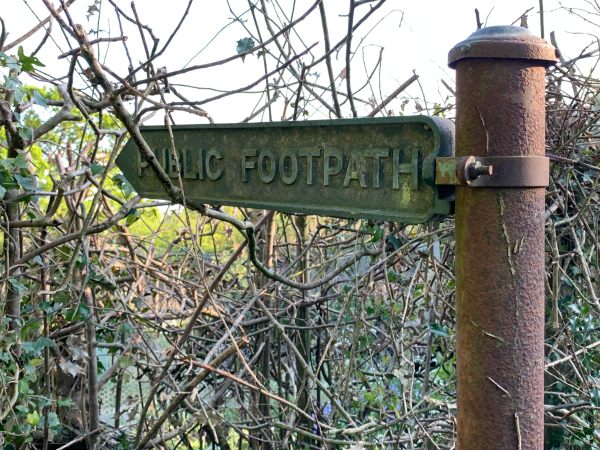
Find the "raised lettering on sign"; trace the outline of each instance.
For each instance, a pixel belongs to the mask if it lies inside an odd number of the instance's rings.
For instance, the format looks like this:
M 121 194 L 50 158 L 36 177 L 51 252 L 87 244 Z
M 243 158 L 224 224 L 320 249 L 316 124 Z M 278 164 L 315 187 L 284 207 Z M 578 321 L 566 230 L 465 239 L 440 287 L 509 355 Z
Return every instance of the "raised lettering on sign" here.
M 303 148 L 294 150 L 286 149 L 275 151 L 268 149 L 244 149 L 239 155 L 227 155 L 227 158 L 233 158 L 233 164 L 239 167 L 240 180 L 245 183 L 257 180 L 267 185 L 279 180 L 285 185 L 301 183 L 311 186 L 318 184 L 327 187 L 335 183 L 346 188 L 370 188 L 379 189 L 385 186 L 400 190 L 404 183 L 409 183 L 410 189 L 415 190 L 419 189 L 420 159 L 419 149 L 368 149 L 362 152 L 345 153 L 338 149 Z M 168 148 L 162 148 L 155 152 L 160 165 L 165 168 L 169 176 L 176 179 L 180 175 L 186 180 L 216 181 L 222 178 L 231 164 L 218 149 L 186 149 L 173 156 Z M 138 155 L 138 176 L 153 176 L 147 162 L 141 160 Z
M 166 127 L 142 127 L 142 136 L 154 153 L 149 162 L 140 157 L 140 152 L 134 140 L 129 140 L 115 162 L 141 197 L 157 199 L 170 199 L 162 178 L 157 176 L 150 166 L 157 163 L 190 200 L 215 205 L 268 209 L 289 213 L 316 214 L 337 217 L 389 220 L 407 223 L 423 223 L 437 216 L 450 214 L 452 206 L 451 193 L 435 186 L 435 158 L 452 154 L 452 122 L 440 118 L 417 116 L 271 123 L 190 125 Z

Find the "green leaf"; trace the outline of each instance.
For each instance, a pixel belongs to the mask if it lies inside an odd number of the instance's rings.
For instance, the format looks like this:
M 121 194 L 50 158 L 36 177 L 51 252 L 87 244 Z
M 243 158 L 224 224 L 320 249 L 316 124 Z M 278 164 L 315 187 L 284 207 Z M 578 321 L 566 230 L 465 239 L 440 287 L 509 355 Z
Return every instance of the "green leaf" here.
M 31 220 L 36 220 L 40 218 L 41 216 L 35 211 L 28 211 L 27 213 L 27 217 Z
M 447 329 L 439 324 L 434 323 L 430 323 L 432 324 L 429 324 L 429 329 L 432 334 L 443 337 L 449 337 L 449 334 Z
M 33 180 L 31 178 L 23 176 L 17 173 L 13 175 L 18 184 L 24 189 L 30 191 L 34 190 Z
M 384 235 L 384 231 L 383 227 L 379 226 L 373 226 L 371 230 L 369 230 L 373 233 L 373 237 L 371 241 L 372 243 L 380 241 Z
M 0 200 L 4 199 L 5 195 L 7 191 L 8 190 L 4 188 L 4 187 L 0 185 Z
M 8 90 L 14 91 L 16 88 L 21 86 L 22 85 L 21 81 L 17 78 L 13 76 L 6 76 L 4 77 L 5 83 L 5 88 Z
M 21 283 L 21 282 L 14 278 L 9 278 L 8 280 L 10 285 L 13 290 L 18 292 L 20 296 L 23 296 L 26 290 L 26 289 L 25 285 Z
M 24 54 L 23 46 L 19 46 L 18 51 L 18 60 L 22 67 L 23 71 L 30 72 L 34 71 L 34 66 L 46 67 L 36 56 L 28 56 Z
M 44 408 L 42 407 L 52 406 L 53 402 L 51 398 L 45 397 L 39 397 L 38 403 L 39 407 Z M 43 360 L 41 360 L 41 364 L 43 364 Z
M 369 403 L 373 403 L 376 399 L 376 393 L 375 393 L 371 391 L 368 391 L 364 393 L 364 397 L 367 402 Z
M 133 357 L 129 356 L 122 356 L 122 357 L 118 359 L 118 361 L 119 367 L 124 368 L 131 367 L 135 366 L 136 361 Z
M 387 242 L 388 242 L 393 246 L 394 250 L 398 250 L 401 246 L 402 244 L 400 240 L 396 237 L 392 235 L 389 235 L 387 238 Z
M 96 271 L 92 265 L 90 268 L 90 280 L 94 285 L 98 285 L 104 287 L 105 289 L 109 289 L 113 290 L 118 287 L 108 278 L 103 274 Z
M 46 347 L 50 348 L 50 347 L 54 346 L 54 342 L 52 339 L 45 337 L 41 336 L 35 343 L 41 347 Z
M 23 350 L 33 355 L 40 355 L 44 348 L 50 348 L 54 346 L 54 340 L 44 337 L 40 337 L 37 341 L 33 342 L 23 342 L 22 345 Z
M 133 187 L 131 185 L 123 174 L 118 174 L 113 177 L 113 181 L 117 187 L 119 187 L 123 192 L 123 193 L 127 199 L 134 191 Z
M 57 402 L 57 406 L 62 407 L 69 407 L 73 406 L 73 400 L 68 398 L 63 398 L 65 399 L 58 399 Z
M 399 281 L 401 278 L 400 274 L 397 272 L 393 270 L 389 270 L 388 269 L 387 274 L 388 281 L 393 283 Z
M 14 164 L 15 160 L 14 158 L 0 158 L 0 167 L 6 170 L 6 171 L 10 171 L 14 168 Z
M 53 412 L 49 412 L 48 415 L 48 425 L 52 430 L 56 431 L 60 429 L 61 423 L 59 418 L 57 414 Z
M 20 152 L 17 156 L 17 157 L 13 159 L 14 167 L 18 169 L 29 169 L 29 162 L 25 153 L 24 152 Z
M 0 61 L 2 61 L 4 66 L 5 64 L 10 70 L 14 70 L 18 72 L 22 69 L 19 63 L 12 57 L 8 55 L 3 52 L 0 52 Z
M 592 405 L 596 407 L 600 407 L 600 388 L 596 388 L 592 389 L 591 394 L 590 396 Z M 600 386 L 600 383 L 595 385 Z
M 47 101 L 46 101 L 45 97 L 40 94 L 37 90 L 33 90 L 33 99 L 34 103 L 45 108 L 48 107 Z
M 53 301 L 59 304 L 61 304 L 68 303 L 71 299 L 71 297 L 68 292 L 64 291 L 60 291 L 53 295 Z
M 5 88 L 10 91 L 12 91 L 14 95 L 13 104 L 18 105 L 22 102 L 27 92 L 23 88 L 22 82 L 17 78 L 13 76 L 4 76 L 5 84 Z M 13 110 L 13 115 L 18 122 L 20 122 L 20 114 Z
M 33 411 L 32 413 L 27 414 L 26 419 L 27 423 L 33 426 L 36 426 L 40 421 L 40 416 L 38 412 L 37 411 Z
M 99 174 L 103 173 L 106 167 L 106 166 L 96 163 L 94 163 L 90 165 L 90 169 L 93 176 L 99 175 Z
M 61 304 L 59 303 L 45 301 L 40 303 L 40 309 L 46 313 L 47 315 L 52 316 L 56 314 L 61 308 Z
M 23 127 L 19 129 L 19 135 L 23 140 L 24 142 L 28 143 L 32 141 L 33 139 L 33 130 L 29 127 Z
M 128 213 L 126 217 L 126 224 L 129 226 L 136 222 L 140 217 L 140 213 L 138 209 L 132 208 Z
M 251 50 L 255 47 L 255 43 L 253 39 L 250 37 L 246 37 L 248 38 L 243 38 L 237 41 L 237 45 L 236 50 L 238 54 L 242 54 L 247 52 Z M 245 57 L 245 55 L 241 55 L 242 61 L 244 61 Z
M 76 308 L 74 308 L 68 311 L 65 318 L 71 322 L 76 322 L 86 320 L 90 317 L 90 309 L 87 305 L 83 303 L 79 303 Z

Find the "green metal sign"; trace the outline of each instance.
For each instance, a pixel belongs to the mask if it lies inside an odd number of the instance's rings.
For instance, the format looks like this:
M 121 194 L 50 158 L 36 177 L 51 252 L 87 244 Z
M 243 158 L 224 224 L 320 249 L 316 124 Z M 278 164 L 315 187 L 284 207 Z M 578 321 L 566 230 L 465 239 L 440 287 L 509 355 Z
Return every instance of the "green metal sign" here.
M 254 124 L 225 124 L 182 126 L 173 126 L 174 150 L 165 127 L 142 127 L 142 134 L 161 165 L 176 184 L 181 183 L 185 197 L 205 203 L 277 210 L 285 212 L 352 218 L 363 218 L 411 223 L 422 223 L 451 212 L 451 201 L 441 198 L 434 181 L 434 163 L 437 156 L 452 156 L 453 124 L 447 120 L 423 116 L 368 119 L 355 119 Z M 147 161 L 141 158 L 135 143 L 130 140 L 116 160 L 117 164 L 139 195 L 146 198 L 169 199 Z

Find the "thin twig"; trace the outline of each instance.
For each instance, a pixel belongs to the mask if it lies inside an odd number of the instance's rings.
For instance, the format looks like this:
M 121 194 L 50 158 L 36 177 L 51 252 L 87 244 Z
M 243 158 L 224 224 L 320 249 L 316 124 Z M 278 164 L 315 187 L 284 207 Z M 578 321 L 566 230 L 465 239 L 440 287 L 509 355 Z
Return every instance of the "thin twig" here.
M 401 93 L 405 90 L 414 82 L 418 79 L 418 75 L 414 74 L 402 84 L 391 94 L 381 103 L 374 108 L 366 117 L 373 117 L 383 109 L 393 100 Z

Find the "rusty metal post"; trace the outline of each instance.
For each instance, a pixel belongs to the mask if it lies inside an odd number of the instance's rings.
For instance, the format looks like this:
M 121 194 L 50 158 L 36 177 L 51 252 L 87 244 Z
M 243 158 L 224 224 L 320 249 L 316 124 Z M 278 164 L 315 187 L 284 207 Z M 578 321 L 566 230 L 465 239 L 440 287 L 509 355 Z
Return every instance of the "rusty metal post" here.
M 544 299 L 544 187 L 473 187 L 464 185 L 456 187 L 457 310 L 458 450 L 539 450 L 543 449 Z M 506 26 L 480 29 L 449 52 L 449 65 L 456 69 L 457 100 L 456 139 L 456 156 L 543 156 L 545 137 L 545 68 L 555 60 L 555 49 L 523 28 Z

